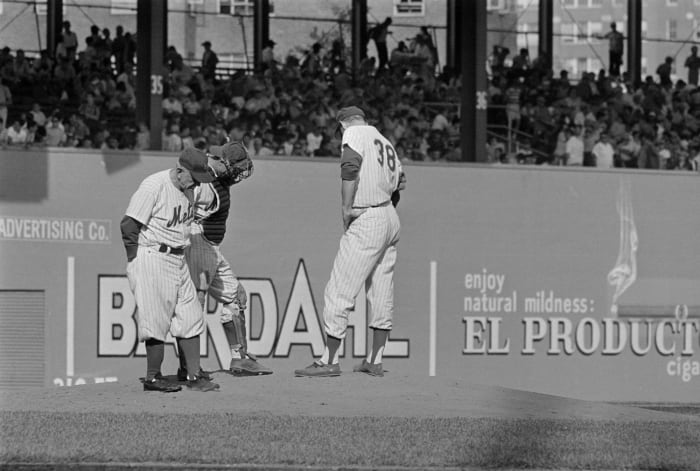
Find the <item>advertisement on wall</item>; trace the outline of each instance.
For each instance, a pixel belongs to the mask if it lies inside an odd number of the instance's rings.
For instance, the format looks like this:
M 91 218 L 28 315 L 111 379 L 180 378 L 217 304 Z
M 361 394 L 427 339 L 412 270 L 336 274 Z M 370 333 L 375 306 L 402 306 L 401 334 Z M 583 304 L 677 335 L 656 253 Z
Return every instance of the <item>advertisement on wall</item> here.
M 696 401 L 700 388 L 700 253 L 692 245 L 700 227 L 697 176 L 688 174 L 500 167 L 407 165 L 408 185 L 398 209 L 402 225 L 395 279 L 396 314 L 384 365 L 393 374 L 462 378 L 472 382 L 584 399 L 618 401 Z M 131 195 L 146 176 L 175 165 L 176 157 L 154 154 L 128 159 L 128 165 L 114 165 L 114 156 L 55 152 L 49 156 L 34 152 L 0 153 L 0 165 L 17 172 L 24 168 L 16 162 L 49 161 L 38 166 L 47 170 L 29 188 L 8 180 L 0 192 L 0 294 L 30 289 L 45 291 L 45 330 L 46 386 L 64 386 L 95 382 L 136 381 L 145 368 L 145 347 L 138 341 L 134 314 L 136 306 L 125 275 L 126 259 L 118 227 Z M 253 177 L 232 188 L 232 212 L 222 250 L 250 296 L 246 311 L 250 349 L 278 374 L 289 374 L 323 352 L 323 292 L 341 236 L 339 164 L 334 160 L 258 159 Z M 209 370 L 226 369 L 231 356 L 219 319 L 220 306 L 211 298 L 206 305 L 207 341 L 202 343 L 203 366 Z M 368 313 L 364 295 L 358 296 L 340 363 L 345 371 L 366 354 Z M 176 349 L 172 341 L 163 368 L 177 369 Z M 18 315 L 0 302 L 0 322 Z

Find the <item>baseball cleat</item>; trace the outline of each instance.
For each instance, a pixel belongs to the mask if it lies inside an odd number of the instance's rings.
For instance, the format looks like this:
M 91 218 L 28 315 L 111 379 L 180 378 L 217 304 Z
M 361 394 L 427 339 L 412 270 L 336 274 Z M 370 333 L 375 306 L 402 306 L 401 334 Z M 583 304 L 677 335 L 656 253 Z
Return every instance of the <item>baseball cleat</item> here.
M 304 369 L 295 370 L 295 377 L 329 377 L 340 376 L 341 372 L 339 364 L 324 364 L 320 362 L 316 361 Z
M 167 393 L 172 392 L 177 392 L 181 390 L 181 386 L 168 382 L 167 380 L 159 376 L 152 378 L 148 378 L 144 379 L 143 383 L 143 387 L 144 391 L 155 391 Z
M 178 381 L 183 382 L 187 381 L 187 378 L 188 374 L 186 369 L 178 368 L 177 375 L 177 377 Z M 211 381 L 212 379 L 211 375 L 200 367 L 200 368 L 199 372 L 197 376 L 202 378 L 208 381 Z
M 219 389 L 220 385 L 209 380 L 207 380 L 203 377 L 199 377 L 195 376 L 187 379 L 186 385 L 189 389 L 197 391 L 205 392 L 212 391 Z
M 383 364 L 374 364 L 370 363 L 363 359 L 362 364 L 356 365 L 353 369 L 354 372 L 360 372 L 368 374 L 374 376 L 383 377 L 384 373 Z
M 245 358 L 239 359 L 231 359 L 229 370 L 234 376 L 247 376 L 268 375 L 273 373 L 272 370 L 258 363 L 257 359 L 248 353 Z

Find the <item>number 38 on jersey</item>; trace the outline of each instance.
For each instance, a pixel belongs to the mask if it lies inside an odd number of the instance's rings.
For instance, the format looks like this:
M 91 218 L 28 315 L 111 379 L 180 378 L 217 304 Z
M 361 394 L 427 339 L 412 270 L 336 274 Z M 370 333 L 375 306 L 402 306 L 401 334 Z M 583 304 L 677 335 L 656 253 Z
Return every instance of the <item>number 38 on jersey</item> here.
M 378 155 L 377 160 L 379 164 L 384 170 L 384 172 L 388 180 L 392 185 L 396 185 L 398 173 L 397 168 L 397 156 L 394 147 L 387 141 L 383 141 L 379 139 L 374 139 L 374 145 Z M 400 170 L 400 163 L 398 164 L 398 170 Z

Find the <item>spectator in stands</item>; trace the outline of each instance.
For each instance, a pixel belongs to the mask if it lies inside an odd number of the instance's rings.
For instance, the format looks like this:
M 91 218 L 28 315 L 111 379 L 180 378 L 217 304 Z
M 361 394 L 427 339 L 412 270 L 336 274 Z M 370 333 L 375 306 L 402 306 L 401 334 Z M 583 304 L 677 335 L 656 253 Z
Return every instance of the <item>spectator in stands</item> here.
M 124 34 L 123 26 L 119 25 L 116 28 L 116 33 L 114 38 L 111 44 L 111 55 L 114 59 L 117 74 L 121 74 L 124 70 L 126 61 L 125 60 L 125 50 L 126 44 Z
M 663 89 L 667 89 L 671 88 L 673 84 L 671 79 L 672 69 L 672 65 L 674 61 L 673 57 L 667 56 L 662 64 L 657 67 L 656 72 L 659 77 L 659 81 L 660 85 Z
M 310 156 L 316 156 L 320 154 L 316 153 L 320 150 L 323 142 L 323 135 L 320 126 L 316 125 L 306 134 L 306 144 L 305 155 Z
M 29 121 L 36 123 L 36 137 L 39 139 L 43 139 L 46 135 L 46 128 L 47 118 L 41 109 L 41 105 L 39 103 L 35 102 L 32 107 L 32 109 L 29 113 Z
M 595 144 L 592 151 L 593 159 L 593 165 L 599 168 L 609 169 L 615 167 L 615 151 L 608 133 L 603 131 L 600 135 L 599 141 Z
M 28 133 L 28 129 L 25 122 L 24 123 L 19 120 L 14 120 L 12 125 L 7 129 L 7 145 L 14 147 L 26 147 L 29 138 Z
M 68 140 L 68 147 L 91 147 L 90 136 L 90 130 L 79 114 L 72 114 L 69 119 L 68 127 L 66 128 L 66 132 Z
M 654 144 L 654 134 L 642 133 L 641 138 L 641 148 L 639 153 L 638 168 L 645 169 L 661 169 L 661 163 L 659 154 Z
M 219 61 L 217 56 L 215 52 L 211 49 L 211 41 L 205 41 L 201 44 L 204 48 L 204 52 L 202 57 L 201 68 L 200 70 L 205 80 L 214 80 L 216 73 L 216 68 Z
M 565 165 L 570 166 L 582 166 L 584 161 L 583 126 L 575 124 L 570 134 L 566 144 L 566 154 Z
M 102 36 L 101 41 L 97 44 L 98 53 L 102 66 L 107 70 L 111 70 L 111 63 L 112 47 L 113 41 L 111 37 L 111 31 L 106 27 L 102 29 Z
M 44 49 L 40 51 L 40 57 L 32 62 L 31 69 L 32 67 L 31 75 L 34 81 L 43 83 L 47 82 L 51 79 L 54 66 L 54 62 L 49 54 L 48 50 Z
M 521 109 L 520 105 L 521 101 L 521 93 L 520 80 L 511 80 L 510 84 L 505 92 L 506 102 L 507 124 L 509 130 L 518 130 L 520 126 L 521 116 Z
M 136 44 L 135 40 L 130 32 L 126 32 L 124 36 L 124 56 L 125 66 L 134 66 L 135 64 Z
M 381 71 L 388 67 L 389 63 L 388 58 L 387 35 L 392 34 L 388 29 L 392 23 L 392 17 L 386 17 L 384 21 L 376 25 L 368 31 L 368 38 L 374 41 L 377 52 L 378 60 L 377 70 Z
M 321 51 L 322 47 L 320 43 L 316 42 L 306 54 L 301 63 L 301 69 L 302 73 L 309 77 L 314 78 L 318 77 L 323 72 L 322 70 Z
M 3 121 L 0 117 L 0 149 L 2 149 L 6 148 L 8 141 L 8 131 L 4 124 L 4 119 Z
M 59 63 L 65 60 L 67 61 L 71 60 L 69 58 L 68 51 L 63 40 L 63 36 L 59 36 L 56 40 L 56 44 L 53 58 L 54 60 L 54 66 Z
M 263 72 L 268 69 L 273 71 L 277 71 L 277 63 L 274 57 L 274 47 L 276 44 L 276 42 L 272 40 L 267 40 L 263 49 L 261 52 L 261 60 Z
M 46 129 L 45 145 L 51 147 L 57 147 L 64 146 L 67 140 L 67 136 L 63 125 L 58 114 L 54 113 L 49 120 Z
M 166 95 L 163 99 L 162 104 L 162 108 L 164 116 L 169 118 L 174 117 L 181 116 L 183 113 L 183 105 L 179 98 L 176 94 L 176 92 L 171 92 Z
M 641 149 L 641 143 L 639 142 L 637 130 L 630 132 L 624 137 L 622 142 L 617 146 L 617 150 L 621 165 L 619 166 L 626 168 L 637 168 L 638 164 L 639 156 Z
M 96 131 L 100 122 L 101 110 L 95 101 L 95 95 L 92 93 L 87 93 L 84 103 L 79 107 L 79 113 L 92 134 Z
M 697 54 L 698 50 L 697 46 L 691 46 L 691 54 L 686 58 L 684 66 L 688 69 L 688 84 L 690 85 L 697 86 L 700 67 L 700 58 Z
M 7 122 L 8 112 L 9 106 L 12 105 L 12 94 L 9 87 L 6 84 L 4 78 L 0 77 L 0 118 L 3 123 Z
M 583 166 L 592 167 L 596 166 L 595 158 L 593 152 L 594 147 L 601 139 L 602 130 L 600 125 L 595 121 L 584 120 L 584 132 L 583 139 L 584 143 Z
M 174 123 L 169 126 L 168 129 L 167 134 L 164 135 L 162 141 L 162 150 L 170 152 L 180 152 L 183 148 L 183 142 L 181 136 L 179 135 L 180 131 L 179 125 Z
M 526 78 L 529 76 L 531 69 L 531 65 L 528 48 L 521 48 L 518 55 L 513 59 L 511 70 L 511 76 L 517 78 L 521 77 Z
M 64 21 L 63 24 L 62 42 L 66 50 L 67 57 L 69 61 L 74 60 L 76 55 L 78 44 L 78 39 L 76 34 L 71 29 L 71 23 L 68 21 Z
M 148 127 L 145 122 L 139 122 L 138 127 L 138 131 L 135 146 L 135 150 L 150 150 L 150 131 Z
M 620 76 L 620 68 L 623 62 L 624 46 L 624 37 L 621 33 L 617 31 L 617 27 L 615 21 L 610 24 L 611 30 L 603 36 L 597 35 L 596 37 L 603 39 L 608 39 L 609 47 L 609 72 L 611 76 L 618 77 Z
M 567 149 L 567 144 L 569 137 L 568 127 L 566 125 L 562 125 L 557 133 L 557 139 L 551 162 L 554 165 L 566 165 Z

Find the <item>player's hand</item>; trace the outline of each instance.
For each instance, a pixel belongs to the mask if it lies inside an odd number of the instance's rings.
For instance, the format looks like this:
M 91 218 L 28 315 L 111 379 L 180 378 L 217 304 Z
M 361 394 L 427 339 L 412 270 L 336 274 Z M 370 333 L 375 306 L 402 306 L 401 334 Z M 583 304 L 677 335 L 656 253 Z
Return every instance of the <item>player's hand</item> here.
M 407 180 L 404 172 L 401 172 L 399 177 L 399 181 L 397 189 L 399 191 L 403 191 L 406 187 Z
M 237 303 L 240 310 L 245 310 L 247 306 L 247 294 L 239 280 L 237 291 Z
M 343 209 L 342 215 L 343 217 L 344 230 L 347 230 L 352 222 L 361 215 L 368 209 L 364 208 L 360 209 L 355 208 L 351 208 L 350 210 Z

